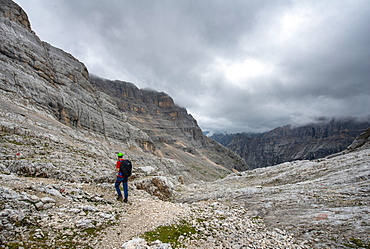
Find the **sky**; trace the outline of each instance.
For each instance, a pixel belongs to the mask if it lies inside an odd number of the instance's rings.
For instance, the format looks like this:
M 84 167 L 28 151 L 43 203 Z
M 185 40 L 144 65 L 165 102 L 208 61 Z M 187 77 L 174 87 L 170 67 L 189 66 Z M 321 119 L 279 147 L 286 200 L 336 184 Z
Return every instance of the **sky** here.
M 128 81 L 140 88 L 148 88 L 169 94 L 179 106 L 184 107 L 196 120 L 203 131 L 224 132 L 264 132 L 287 124 L 302 125 L 321 117 L 370 117 L 370 0 L 173 0 L 31 0 L 14 0 L 26 11 L 31 23 L 31 27 L 42 40 L 71 54 L 85 64 L 91 73 L 106 79 Z

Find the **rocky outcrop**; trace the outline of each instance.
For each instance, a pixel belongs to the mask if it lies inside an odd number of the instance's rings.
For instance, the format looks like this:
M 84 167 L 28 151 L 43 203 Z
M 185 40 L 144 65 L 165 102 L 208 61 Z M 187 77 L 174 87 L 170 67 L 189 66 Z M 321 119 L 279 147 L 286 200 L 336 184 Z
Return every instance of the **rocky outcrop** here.
M 370 126 L 370 121 L 359 121 L 355 119 L 350 118 L 346 119 L 330 120 L 322 119 L 320 122 L 299 127 L 286 126 L 277 128 L 271 131 L 260 134 L 241 134 L 217 135 L 210 137 L 221 142 L 228 142 L 223 144 L 245 159 L 246 163 L 253 168 L 259 168 L 296 160 L 310 160 L 324 157 L 345 150 L 353 141 L 356 137 Z
M 27 29 L 31 31 L 31 26 L 27 15 L 24 11 L 20 6 L 13 4 L 15 3 L 11 0 L 1 0 L 0 16 L 3 16 L 13 22 L 15 22 Z
M 368 128 L 368 129 L 359 135 L 347 149 L 353 151 L 351 150 L 359 149 L 370 148 L 370 128 Z
M 138 248 L 153 249 L 172 249 L 172 246 L 168 243 L 162 243 L 162 242 L 158 240 L 151 243 L 149 243 L 143 239 L 141 238 L 135 238 L 123 244 L 122 247 L 124 249 L 134 249 Z

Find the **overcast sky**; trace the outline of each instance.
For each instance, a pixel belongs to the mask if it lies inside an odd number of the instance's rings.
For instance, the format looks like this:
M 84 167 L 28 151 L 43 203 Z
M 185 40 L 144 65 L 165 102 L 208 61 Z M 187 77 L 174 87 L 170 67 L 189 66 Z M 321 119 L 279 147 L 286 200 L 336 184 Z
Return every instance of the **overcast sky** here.
M 32 28 L 41 39 L 70 53 L 85 64 L 91 73 L 107 79 L 129 81 L 141 88 L 149 88 L 168 93 L 178 105 L 186 108 L 203 130 L 239 132 L 261 132 L 289 124 L 301 124 L 321 116 L 335 117 L 348 116 L 364 117 L 370 115 L 370 0 L 299 0 L 295 1 L 263 0 L 107 0 L 15 0 L 28 14 Z

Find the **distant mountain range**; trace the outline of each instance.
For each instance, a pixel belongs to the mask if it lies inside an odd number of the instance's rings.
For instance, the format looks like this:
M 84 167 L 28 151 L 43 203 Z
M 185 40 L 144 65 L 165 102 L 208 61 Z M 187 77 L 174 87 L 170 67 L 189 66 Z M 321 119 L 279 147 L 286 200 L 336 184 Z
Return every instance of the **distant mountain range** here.
M 249 167 L 254 168 L 258 168 L 275 165 L 280 163 L 297 160 L 310 160 L 324 157 L 328 155 L 342 151 L 348 147 L 358 135 L 370 127 L 370 119 L 364 121 L 360 121 L 354 118 L 338 119 L 331 119 L 321 118 L 318 122 L 298 127 L 294 127 L 290 125 L 280 127 L 264 133 L 248 133 L 224 134 L 216 133 L 209 137 L 235 152 L 245 160 Z

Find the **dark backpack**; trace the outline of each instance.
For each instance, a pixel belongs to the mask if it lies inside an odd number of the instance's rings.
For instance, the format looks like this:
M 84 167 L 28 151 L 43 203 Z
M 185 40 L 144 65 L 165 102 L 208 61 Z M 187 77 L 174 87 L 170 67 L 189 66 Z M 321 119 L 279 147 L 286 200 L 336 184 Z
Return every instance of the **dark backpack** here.
M 132 169 L 132 165 L 130 160 L 124 159 L 126 160 L 120 160 L 121 164 L 120 165 L 120 172 L 121 172 L 123 177 L 127 177 L 131 176 Z

